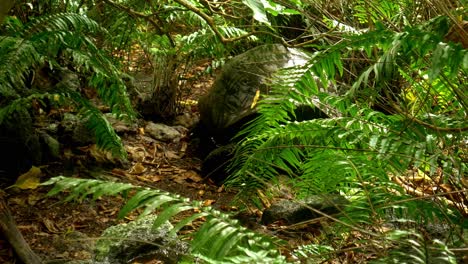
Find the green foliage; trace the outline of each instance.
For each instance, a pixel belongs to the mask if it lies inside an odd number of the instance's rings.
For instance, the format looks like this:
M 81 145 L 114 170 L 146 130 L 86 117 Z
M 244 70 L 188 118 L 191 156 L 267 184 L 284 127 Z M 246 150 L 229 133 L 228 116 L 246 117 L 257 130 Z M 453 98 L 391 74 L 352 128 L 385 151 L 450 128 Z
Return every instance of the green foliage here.
M 376 261 L 372 261 L 369 263 L 422 263 L 420 264 L 429 263 L 448 263 L 455 264 L 457 261 L 453 253 L 449 249 L 446 244 L 439 240 L 428 241 L 424 239 L 422 235 L 412 231 L 406 231 L 398 230 L 388 234 L 389 241 L 396 243 L 396 247 L 390 250 L 389 256 Z
M 32 100 L 38 100 L 44 103 L 45 98 L 62 105 L 74 103 L 79 112 L 87 122 L 89 127 L 95 132 L 98 146 L 111 151 L 119 157 L 125 157 L 125 152 L 118 137 L 112 128 L 97 108 L 70 87 L 61 86 L 49 87 L 47 92 L 31 90 L 29 76 L 37 70 L 45 66 L 52 70 L 64 67 L 69 67 L 82 74 L 89 74 L 89 85 L 95 88 L 103 101 L 110 106 L 112 111 L 118 115 L 133 119 L 134 115 L 127 93 L 125 85 L 120 77 L 120 71 L 114 66 L 112 62 L 94 43 L 90 36 L 107 33 L 96 22 L 84 16 L 71 13 L 61 13 L 40 17 L 23 26 L 18 20 L 15 28 L 10 28 L 10 36 L 3 36 L 0 41 L 0 57 L 4 63 L 0 67 L 0 93 L 4 99 L 0 102 L 3 106 L 0 110 L 0 125 L 2 120 L 13 112 L 23 109 L 28 109 Z
M 172 219 L 177 215 L 180 220 L 170 232 L 174 234 L 184 227 L 205 218 L 203 225 L 198 230 L 191 234 L 192 255 L 201 257 L 211 263 L 283 263 L 284 258 L 279 255 L 279 250 L 274 246 L 281 241 L 256 233 L 252 232 L 241 226 L 227 214 L 222 213 L 208 206 L 203 206 L 202 202 L 194 201 L 172 194 L 158 190 L 139 187 L 130 184 L 95 180 L 60 177 L 54 177 L 42 185 L 55 185 L 47 195 L 54 195 L 64 192 L 69 192 L 69 196 L 64 201 L 82 201 L 89 196 L 94 200 L 104 196 L 115 195 L 131 196 L 118 214 L 120 219 L 136 209 L 143 208 L 140 218 L 159 209 L 158 216 L 154 223 L 155 228 Z M 262 260 L 275 260 L 275 262 L 256 262 Z M 187 215 L 181 219 L 179 213 L 183 212 Z
M 443 37 L 448 31 L 448 18 L 442 16 L 420 25 L 405 28 L 403 32 L 380 29 L 348 36 L 346 40 L 310 55 L 310 63 L 304 67 L 281 71 L 272 82 L 272 91 L 259 105 L 260 116 L 251 122 L 240 134 L 241 141 L 231 165 L 232 174 L 225 185 L 239 189 L 242 200 L 255 200 L 257 189 L 264 189 L 281 174 L 289 175 L 299 198 L 315 194 L 340 193 L 348 197 L 351 202 L 342 213 L 334 227 L 342 225 L 341 232 L 346 233 L 354 229 L 363 230 L 370 226 L 379 226 L 388 219 L 389 209 L 394 209 L 401 213 L 398 217 L 419 223 L 441 222 L 456 226 L 463 222 L 460 212 L 447 206 L 443 199 L 436 202 L 427 200 L 413 201 L 403 188 L 391 179 L 396 176 L 406 175 L 409 169 L 419 170 L 437 183 L 437 170 L 443 169 L 443 181 L 462 187 L 461 180 L 467 169 L 463 156 L 459 150 L 463 149 L 463 142 L 467 140 L 466 115 L 466 77 L 468 53 L 458 44 L 443 42 Z M 296 118 L 298 106 L 321 110 L 330 117 L 301 121 Z M 356 51 L 364 52 L 369 64 L 353 68 L 364 70 L 355 72 L 342 60 Z M 386 106 L 391 114 L 384 114 L 371 108 L 380 104 Z M 411 258 L 418 259 L 428 252 L 419 250 L 412 252 Z M 431 98 L 444 98 L 445 102 L 437 108 Z M 454 260 L 444 253 L 440 256 L 448 263 Z M 341 79 L 352 80 L 352 86 L 340 83 Z M 372 233 L 373 239 L 382 239 L 382 234 Z M 417 104 L 427 106 L 410 112 Z M 405 94 L 411 94 L 415 99 L 409 101 Z M 448 239 L 444 243 L 452 244 L 454 240 Z
M 414 198 L 393 180 L 413 170 L 430 179 L 435 187 L 447 183 L 461 193 L 465 193 L 463 180 L 466 173 L 467 112 L 466 73 L 468 66 L 468 54 L 462 45 L 445 41 L 449 29 L 459 18 L 466 19 L 463 8 L 455 8 L 458 2 L 449 0 L 416 2 L 412 1 L 284 1 L 280 4 L 272 1 L 232 1 L 222 2 L 173 0 L 164 2 L 131 0 L 107 3 L 103 6 L 88 6 L 88 13 L 97 23 L 87 17 L 68 13 L 44 16 L 35 20 L 8 18 L 5 24 L 6 35 L 0 39 L 0 60 L 7 62 L 0 66 L 0 123 L 11 113 L 28 108 L 30 100 L 72 101 L 97 134 L 98 144 L 117 153 L 121 150 L 121 143 L 107 122 L 91 104 L 77 93 L 64 87 L 47 93 L 25 92 L 31 72 L 45 64 L 54 69 L 60 66 L 70 66 L 84 75 L 90 75 L 89 84 L 96 88 L 100 97 L 118 114 L 132 116 L 124 85 L 114 64 L 95 44 L 94 37 L 109 47 L 130 52 L 134 44 L 140 45 L 151 57 L 155 72 L 154 89 L 162 93 L 180 83 L 183 70 L 198 59 L 223 57 L 237 45 L 233 40 L 259 41 L 284 40 L 276 26 L 288 27 L 287 20 L 279 17 L 299 14 L 307 28 L 300 28 L 303 32 L 293 43 L 305 41 L 301 44 L 313 51 L 306 66 L 283 70 L 271 81 L 272 91 L 259 105 L 260 114 L 239 136 L 242 140 L 236 150 L 236 156 L 231 166 L 232 175 L 225 185 L 240 189 L 239 197 L 255 202 L 256 190 L 265 188 L 280 174 L 289 175 L 298 198 L 314 194 L 340 193 L 351 201 L 336 217 L 327 217 L 335 222 L 317 238 L 317 243 L 300 247 L 294 254 L 299 261 L 326 261 L 340 258 L 340 252 L 349 251 L 348 244 L 364 245 L 355 253 L 368 254 L 378 263 L 455 263 L 451 247 L 466 247 L 466 241 L 453 234 L 436 236 L 439 240 L 427 236 L 428 224 L 440 224 L 457 233 L 466 222 L 458 211 L 437 193 L 432 196 Z M 142 216 L 160 210 L 155 227 L 183 213 L 185 217 L 174 226 L 173 233 L 202 218 L 206 219 L 202 227 L 191 236 L 193 255 L 209 263 L 285 263 L 272 239 L 252 233 L 241 227 L 227 215 L 171 194 L 119 183 L 61 178 L 55 178 L 45 184 L 55 184 L 50 195 L 69 190 L 68 200 L 82 200 L 89 196 L 118 195 L 131 196 L 120 212 L 120 218 L 138 208 L 143 209 Z M 300 115 L 300 108 L 317 109 L 327 114 L 329 118 L 311 119 Z M 78 10 L 76 6 L 67 6 L 63 10 Z

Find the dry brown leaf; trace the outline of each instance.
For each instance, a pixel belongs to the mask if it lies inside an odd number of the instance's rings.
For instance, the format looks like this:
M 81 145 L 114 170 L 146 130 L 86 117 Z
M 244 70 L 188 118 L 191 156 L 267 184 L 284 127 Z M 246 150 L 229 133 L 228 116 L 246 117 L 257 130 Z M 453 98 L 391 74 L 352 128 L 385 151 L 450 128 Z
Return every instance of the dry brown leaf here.
M 204 207 L 205 206 L 209 206 L 216 202 L 216 200 L 210 199 L 206 200 L 203 202 Z
M 130 174 L 139 175 L 145 172 L 147 169 L 142 163 L 138 162 L 132 166 L 129 171 Z
M 39 201 L 40 201 L 41 197 L 37 194 L 30 194 L 27 199 L 28 205 L 33 206 Z
M 190 170 L 184 173 L 184 177 L 186 177 L 186 179 L 189 179 L 193 181 L 194 182 L 199 182 L 203 180 L 203 178 L 196 172 L 192 170 Z
M 147 154 L 146 150 L 142 147 L 125 146 L 125 150 L 127 151 L 129 155 L 127 156 L 132 157 L 133 160 L 138 161 L 143 161 L 147 155 Z
M 180 147 L 180 152 L 185 152 L 186 151 L 188 146 L 187 142 L 182 142 L 181 149 Z
M 89 154 L 99 162 L 114 162 L 115 160 L 114 155 L 113 157 L 112 152 L 104 150 L 100 148 L 99 149 L 95 143 L 88 148 L 89 152 Z
M 14 197 L 9 199 L 9 204 L 14 205 L 24 206 L 26 204 L 24 199 L 19 197 Z
M 168 151 L 164 152 L 165 157 L 168 159 L 178 159 L 182 158 L 180 156 L 175 153 L 177 152 L 171 151 Z
M 42 221 L 47 230 L 51 233 L 60 233 L 60 231 L 56 226 L 56 224 L 52 221 L 46 218 L 45 217 Z
M 42 173 L 40 168 L 38 167 L 32 166 L 30 170 L 20 176 L 19 177 L 16 182 L 13 186 L 24 190 L 25 189 L 35 189 L 39 186 L 40 182 L 40 178 Z
M 182 184 L 186 184 L 186 182 L 184 177 L 180 177 L 180 175 L 178 175 L 171 178 L 177 183 Z
M 137 176 L 137 179 L 145 182 L 152 182 L 150 183 L 158 182 L 162 180 L 162 177 L 159 175 L 147 175 L 143 176 Z
M 112 169 L 111 173 L 117 175 L 121 176 L 125 176 L 127 175 L 126 171 L 123 170 L 118 168 L 113 168 L 115 169 Z

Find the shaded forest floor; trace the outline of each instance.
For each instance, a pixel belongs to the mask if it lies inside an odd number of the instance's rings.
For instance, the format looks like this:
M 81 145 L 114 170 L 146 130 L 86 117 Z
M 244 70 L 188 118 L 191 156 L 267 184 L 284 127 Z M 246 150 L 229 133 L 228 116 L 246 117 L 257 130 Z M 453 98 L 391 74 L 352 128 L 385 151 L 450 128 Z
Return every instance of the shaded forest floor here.
M 234 194 L 226 191 L 200 175 L 201 160 L 195 156 L 195 146 L 191 144 L 189 135 L 190 127 L 184 128 L 181 140 L 174 142 L 166 142 L 158 141 L 144 134 L 140 126 L 136 130 L 120 135 L 128 154 L 130 162 L 127 166 L 112 165 L 99 163 L 91 164 L 85 161 L 90 159 L 99 160 L 99 154 L 93 151 L 93 146 L 81 148 L 82 155 L 73 157 L 73 165 L 69 166 L 62 160 L 42 166 L 42 182 L 51 177 L 62 175 L 73 177 L 119 181 L 166 191 L 196 200 L 200 200 L 207 204 L 224 211 L 232 209 L 231 204 Z M 105 228 L 123 222 L 135 219 L 139 214 L 136 212 L 122 220 L 117 220 L 117 215 L 124 203 L 122 197 L 108 197 L 96 200 L 86 199 L 80 203 L 72 202 L 64 202 L 66 194 L 50 197 L 46 196 L 51 187 L 38 186 L 38 188 L 26 190 L 14 188 L 8 190 L 6 200 L 19 229 L 34 252 L 40 256 L 43 260 L 58 263 L 71 260 L 87 259 L 92 256 L 92 244 Z M 0 237 L 0 263 L 20 263 L 7 241 Z M 213 80 L 211 76 L 207 76 L 191 86 L 195 89 L 187 100 L 193 102 L 210 87 Z M 144 86 L 151 82 L 151 74 L 137 74 L 135 80 L 135 86 Z M 186 107 L 183 114 L 187 117 L 192 117 L 196 120 L 198 115 L 196 105 Z M 143 119 L 138 123 L 145 123 Z

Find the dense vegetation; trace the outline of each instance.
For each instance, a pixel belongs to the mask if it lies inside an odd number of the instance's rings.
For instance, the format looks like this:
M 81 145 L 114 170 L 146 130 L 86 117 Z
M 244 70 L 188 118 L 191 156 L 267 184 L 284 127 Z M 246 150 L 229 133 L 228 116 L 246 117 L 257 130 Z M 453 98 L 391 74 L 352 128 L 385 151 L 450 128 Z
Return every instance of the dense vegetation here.
M 172 1 L 53 1 L 7 2 L 0 16 L 0 127 L 16 116 L 34 116 L 33 101 L 52 107 L 73 105 L 95 132 L 98 145 L 123 158 L 125 154 L 119 139 L 101 113 L 79 90 L 73 90 L 60 79 L 45 88 L 37 85 L 34 76 L 41 70 L 62 72 L 66 69 L 79 74 L 84 84 L 96 90 L 100 99 L 122 118 L 136 118 L 124 83 L 125 61 L 137 48 L 146 54 L 154 75 L 153 90 L 154 118 L 166 120 L 176 115 L 180 108 L 178 101 L 191 91 L 184 84 L 183 72 L 203 58 L 211 58 L 211 69 L 218 68 L 229 55 L 236 54 L 263 43 L 281 43 L 302 48 L 311 54 L 306 66 L 282 70 L 271 82 L 272 93 L 258 104 L 260 115 L 241 131 L 226 186 L 239 192 L 239 201 L 260 206 L 259 198 L 275 184 L 287 184 L 297 199 L 313 195 L 341 194 L 351 201 L 339 215 L 323 215 L 330 223 L 316 238 L 316 242 L 298 247 L 288 259 L 280 254 L 280 242 L 275 238 L 250 232 L 227 215 L 168 193 L 136 187 L 126 184 L 56 177 L 47 183 L 54 184 L 53 193 L 69 190 L 75 199 L 88 196 L 116 195 L 134 189 L 133 195 L 121 212 L 121 217 L 136 208 L 145 207 L 145 215 L 158 208 L 163 208 L 155 226 L 183 211 L 191 213 L 174 228 L 173 233 L 197 219 L 206 218 L 204 225 L 193 235 L 191 261 L 195 257 L 210 263 L 285 263 L 294 259 L 303 262 L 343 261 L 343 254 L 351 250 L 376 263 L 457 263 L 456 255 L 466 254 L 467 178 L 467 87 L 468 53 L 466 2 L 444 0 L 412 1 L 408 0 L 316 1 Z M 299 121 L 293 116 L 298 106 L 317 107 L 326 112 L 330 118 Z M 433 225 L 443 231 L 433 231 Z

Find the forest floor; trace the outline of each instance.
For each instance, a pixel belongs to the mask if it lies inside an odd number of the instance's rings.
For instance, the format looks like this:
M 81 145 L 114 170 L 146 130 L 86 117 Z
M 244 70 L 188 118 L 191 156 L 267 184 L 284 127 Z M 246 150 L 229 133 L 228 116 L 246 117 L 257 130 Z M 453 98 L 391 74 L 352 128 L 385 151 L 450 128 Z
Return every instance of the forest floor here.
M 115 180 L 166 191 L 196 200 L 200 200 L 207 204 L 224 211 L 230 211 L 236 209 L 230 205 L 235 194 L 227 191 L 222 187 L 216 185 L 208 179 L 203 179 L 200 173 L 201 160 L 195 156 L 190 141 L 188 127 L 183 138 L 177 142 L 163 142 L 154 140 L 146 136 L 139 127 L 136 132 L 120 135 L 127 151 L 131 165 L 124 167 L 117 165 L 111 166 L 98 164 L 91 166 L 84 161 L 92 157 L 98 159 L 92 147 L 82 148 L 84 155 L 75 157 L 74 165 L 70 169 L 60 161 L 42 166 L 42 182 L 51 177 L 62 175 L 72 177 L 106 179 Z M 8 190 L 6 200 L 18 227 L 27 242 L 35 253 L 42 259 L 51 263 L 62 263 L 68 260 L 89 259 L 92 255 L 91 245 L 107 227 L 123 222 L 135 219 L 139 213 L 134 213 L 119 221 L 117 216 L 124 203 L 123 197 L 106 197 L 95 200 L 86 199 L 81 202 L 64 202 L 65 194 L 50 197 L 46 195 L 52 187 L 46 186 L 40 186 L 36 188 L 23 190 L 14 188 Z M 8 243 L 4 238 L 0 237 L 0 263 L 21 263 Z M 206 76 L 191 86 L 194 90 L 188 99 L 193 102 L 211 86 L 214 79 L 210 76 Z M 136 85 L 144 85 L 150 83 L 151 75 L 139 74 L 135 80 Z M 196 105 L 187 106 L 184 114 L 196 118 L 197 114 Z M 159 263 L 155 260 L 147 263 Z

